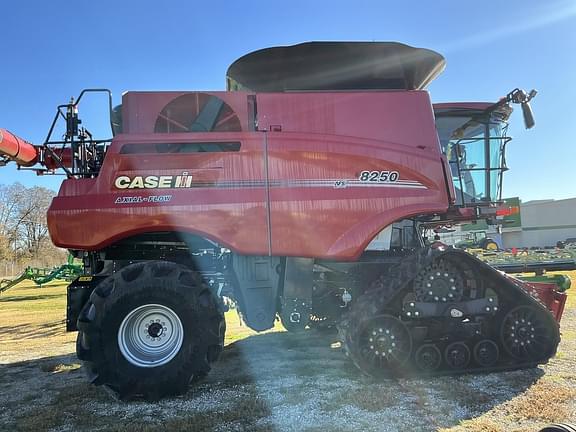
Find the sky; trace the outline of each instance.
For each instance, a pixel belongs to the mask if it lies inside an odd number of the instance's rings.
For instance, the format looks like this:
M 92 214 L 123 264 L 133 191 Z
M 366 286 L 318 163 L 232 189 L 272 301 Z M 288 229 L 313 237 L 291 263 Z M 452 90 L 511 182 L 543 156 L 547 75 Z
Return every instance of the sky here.
M 396 41 L 437 51 L 446 56 L 447 68 L 428 88 L 434 102 L 461 101 L 494 101 L 516 87 L 539 90 L 532 104 L 536 120 L 535 129 L 524 131 L 519 106 L 512 117 L 509 133 L 515 138 L 507 149 L 508 171 L 504 178 L 504 196 L 519 196 L 524 201 L 536 199 L 560 199 L 576 197 L 576 146 L 572 129 L 576 121 L 576 0 L 524 1 L 517 0 L 472 2 L 439 0 L 402 2 L 357 0 L 345 1 L 296 0 L 291 2 L 213 0 L 209 2 L 128 0 L 124 1 L 21 1 L 2 4 L 2 35 L 0 41 L 0 126 L 38 144 L 44 141 L 57 104 L 65 103 L 84 88 L 104 87 L 112 90 L 115 104 L 120 103 L 121 94 L 128 90 L 225 90 L 225 69 L 238 57 L 257 49 L 316 40 L 337 41 Z M 80 112 L 85 124 L 100 137 L 110 137 L 105 98 L 94 97 Z M 33 172 L 19 171 L 13 165 L 0 168 L 0 185 L 19 181 L 27 186 L 40 185 L 57 190 L 63 176 L 36 176 Z

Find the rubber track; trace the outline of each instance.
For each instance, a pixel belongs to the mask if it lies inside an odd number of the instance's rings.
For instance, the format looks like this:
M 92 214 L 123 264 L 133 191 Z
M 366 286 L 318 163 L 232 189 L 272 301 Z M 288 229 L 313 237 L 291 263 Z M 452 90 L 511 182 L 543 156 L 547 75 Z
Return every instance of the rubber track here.
M 487 274 L 492 281 L 491 286 L 496 283 L 500 286 L 498 295 L 501 300 L 514 303 L 508 310 L 521 305 L 530 306 L 541 312 L 540 317 L 546 324 L 553 335 L 552 343 L 553 347 L 552 354 L 548 357 L 539 361 L 512 361 L 511 356 L 504 356 L 507 363 L 503 365 L 502 358 L 496 365 L 489 367 L 469 367 L 462 369 L 441 369 L 431 372 L 415 372 L 413 365 L 408 369 L 402 371 L 402 375 L 413 375 L 436 376 L 469 373 L 479 373 L 530 368 L 546 363 L 555 353 L 560 340 L 559 327 L 552 315 L 543 303 L 529 294 L 517 280 L 501 273 L 480 260 L 463 251 L 455 249 L 444 251 L 425 249 L 416 252 L 404 258 L 398 265 L 391 268 L 385 278 L 359 297 L 354 303 L 338 325 L 339 336 L 346 353 L 360 370 L 368 375 L 375 376 L 368 371 L 363 369 L 358 358 L 359 353 L 354 352 L 353 338 L 359 325 L 370 318 L 384 313 L 399 317 L 402 312 L 390 308 L 399 295 L 405 295 L 420 270 L 443 258 L 469 263 L 478 274 Z M 495 341 L 500 348 L 502 357 L 502 347 L 499 339 Z M 417 347 L 415 345 L 412 350 L 412 357 Z M 410 326 L 411 321 L 402 320 Z M 502 326 L 500 321 L 497 326 Z

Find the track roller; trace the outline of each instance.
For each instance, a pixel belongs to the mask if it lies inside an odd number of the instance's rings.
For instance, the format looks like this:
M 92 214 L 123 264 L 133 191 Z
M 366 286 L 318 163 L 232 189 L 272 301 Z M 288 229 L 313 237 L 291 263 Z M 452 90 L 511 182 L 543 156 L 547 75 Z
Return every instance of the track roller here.
M 415 363 L 418 369 L 423 372 L 429 372 L 437 370 L 441 366 L 442 362 L 442 354 L 437 346 L 433 344 L 424 344 L 417 349 L 414 357 Z
M 474 347 L 473 351 L 474 361 L 480 366 L 484 367 L 488 367 L 492 366 L 496 364 L 499 358 L 499 348 L 495 342 L 487 339 L 478 342 Z
M 471 356 L 470 355 L 470 351 L 466 344 L 462 342 L 455 342 L 448 345 L 445 350 L 444 355 L 446 363 L 450 368 L 455 369 L 464 369 L 469 364 Z

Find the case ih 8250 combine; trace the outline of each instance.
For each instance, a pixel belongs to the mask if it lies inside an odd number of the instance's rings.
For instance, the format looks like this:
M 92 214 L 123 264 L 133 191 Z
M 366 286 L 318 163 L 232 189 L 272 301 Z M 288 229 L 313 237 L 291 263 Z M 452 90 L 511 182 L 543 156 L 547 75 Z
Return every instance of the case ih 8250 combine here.
M 85 90 L 76 101 L 60 106 L 45 144 L 34 146 L 3 130 L 0 148 L 4 160 L 45 172 L 62 171 L 67 175 L 47 214 L 52 241 L 84 261 L 84 274 L 69 286 L 67 326 L 70 331 L 78 330 L 77 351 L 93 383 L 106 385 L 123 398 L 154 398 L 186 391 L 191 380 L 205 375 L 223 348 L 225 328 L 222 296 L 233 297 L 246 324 L 259 332 L 272 327 L 278 315 L 287 330 L 298 330 L 310 325 L 337 325 L 347 354 L 359 369 L 374 376 L 393 374 L 438 374 L 534 367 L 553 356 L 559 341 L 557 295 L 539 299 L 528 285 L 504 275 L 460 250 L 428 247 L 423 237 L 435 227 L 495 217 L 505 165 L 506 127 L 513 103 L 521 104 L 528 127 L 534 125 L 528 103 L 533 96 L 517 89 L 496 103 L 432 104 L 424 88 L 445 68 L 441 54 L 396 43 L 309 43 L 261 50 L 240 58 L 227 70 L 227 92 L 126 92 L 119 107 L 110 110 L 113 139 L 95 139 L 79 120 L 77 108 L 86 93 L 105 90 Z M 62 142 L 51 139 L 58 120 L 65 120 L 66 132 Z

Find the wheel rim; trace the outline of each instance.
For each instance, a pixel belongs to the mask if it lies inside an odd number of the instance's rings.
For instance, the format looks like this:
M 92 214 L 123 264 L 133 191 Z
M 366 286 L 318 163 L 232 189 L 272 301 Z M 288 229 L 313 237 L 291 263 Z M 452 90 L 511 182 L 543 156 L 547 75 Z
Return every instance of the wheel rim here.
M 486 245 L 486 250 L 493 251 L 497 251 L 498 249 L 498 245 L 494 242 L 488 242 Z
M 158 367 L 170 362 L 178 353 L 182 347 L 184 334 L 183 326 L 177 314 L 167 306 L 156 304 L 148 304 L 139 307 L 131 311 L 123 320 L 118 331 L 118 342 L 120 350 L 126 360 L 137 367 Z

